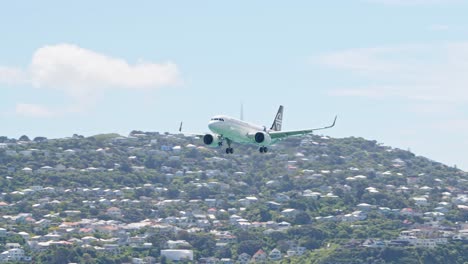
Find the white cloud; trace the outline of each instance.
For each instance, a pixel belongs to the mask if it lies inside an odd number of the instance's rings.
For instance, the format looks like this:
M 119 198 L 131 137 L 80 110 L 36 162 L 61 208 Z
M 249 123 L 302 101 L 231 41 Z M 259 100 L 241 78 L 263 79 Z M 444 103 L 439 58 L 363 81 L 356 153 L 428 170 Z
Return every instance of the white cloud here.
M 53 117 L 57 115 L 57 112 L 47 108 L 47 107 L 35 104 L 20 103 L 16 105 L 15 113 L 19 116 L 26 117 L 35 117 L 46 118 Z
M 145 62 L 141 62 L 131 65 L 122 59 L 114 58 L 72 45 L 68 44 L 61 44 L 52 46 L 46 46 L 39 49 L 34 53 L 29 69 L 32 83 L 35 87 L 49 87 L 63 90 L 75 96 L 84 96 L 97 90 L 102 90 L 114 88 L 145 89 L 150 89 L 179 84 L 180 80 L 179 72 L 177 66 L 173 63 L 169 62 L 158 64 Z
M 27 83 L 39 89 L 54 89 L 60 91 L 74 99 L 76 105 L 67 107 L 71 112 L 86 108 L 90 103 L 98 100 L 100 95 L 114 89 L 141 90 L 149 90 L 167 86 L 174 86 L 182 83 L 177 65 L 171 62 L 157 63 L 140 61 L 134 64 L 130 64 L 123 59 L 112 57 L 70 44 L 59 44 L 41 47 L 34 52 L 29 67 L 22 69 L 12 67 L 0 66 L 0 83 L 12 84 Z M 37 116 L 46 116 L 47 111 L 34 105 L 29 105 L 29 108 L 22 104 L 19 109 L 22 114 L 28 111 L 42 113 Z
M 344 50 L 323 55 L 316 59 L 319 63 L 326 66 L 355 74 L 361 80 L 372 84 L 371 86 L 351 87 L 333 90 L 330 94 L 341 96 L 386 97 L 399 97 L 419 102 L 446 103 L 468 103 L 468 74 L 468 41 L 467 42 L 453 43 L 383 47 Z

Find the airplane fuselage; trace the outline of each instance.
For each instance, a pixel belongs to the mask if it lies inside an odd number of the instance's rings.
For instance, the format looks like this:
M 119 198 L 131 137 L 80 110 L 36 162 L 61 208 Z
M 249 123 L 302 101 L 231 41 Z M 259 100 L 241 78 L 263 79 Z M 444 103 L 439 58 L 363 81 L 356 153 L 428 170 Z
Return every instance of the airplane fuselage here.
M 267 127 L 253 124 L 240 120 L 227 116 L 222 115 L 218 115 L 213 117 L 209 122 L 208 126 L 211 131 L 216 134 L 220 135 L 225 138 L 227 138 L 235 142 L 244 143 L 254 143 L 253 138 L 257 132 L 262 131 L 268 133 Z M 259 145 L 264 145 L 263 143 Z

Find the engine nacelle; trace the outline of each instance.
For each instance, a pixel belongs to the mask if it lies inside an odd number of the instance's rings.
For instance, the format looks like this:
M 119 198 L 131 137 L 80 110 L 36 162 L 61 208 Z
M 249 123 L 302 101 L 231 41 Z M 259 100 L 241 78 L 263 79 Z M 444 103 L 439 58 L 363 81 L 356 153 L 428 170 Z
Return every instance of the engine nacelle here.
M 265 132 L 257 132 L 256 134 L 255 132 L 254 138 L 255 142 L 264 146 L 266 145 L 270 145 L 272 140 L 269 134 Z
M 219 137 L 217 135 L 213 134 L 205 134 L 203 137 L 203 142 L 204 144 L 209 146 L 210 147 L 218 147 L 219 145 Z

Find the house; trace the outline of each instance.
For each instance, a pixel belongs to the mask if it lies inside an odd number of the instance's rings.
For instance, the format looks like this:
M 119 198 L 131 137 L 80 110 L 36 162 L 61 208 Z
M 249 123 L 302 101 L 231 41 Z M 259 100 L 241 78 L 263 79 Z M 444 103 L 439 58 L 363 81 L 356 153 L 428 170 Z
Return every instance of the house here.
M 3 252 L 0 255 L 0 263 L 16 262 L 21 261 L 30 261 L 31 259 L 31 257 L 26 256 L 24 250 L 20 248 L 14 248 Z
M 193 261 L 193 250 L 172 249 L 167 249 L 165 250 L 161 250 L 160 254 L 165 257 L 169 260 L 173 261 L 177 261 L 188 260 Z
M 122 217 L 122 213 L 120 209 L 116 207 L 112 207 L 108 208 L 106 212 L 107 214 L 108 215 L 112 217 L 116 217 L 117 218 Z
M 423 197 L 413 197 L 412 199 L 414 200 L 415 204 L 415 205 L 420 206 L 428 206 L 429 204 L 427 200 L 427 198 Z
M 365 203 L 361 203 L 357 205 L 357 208 L 364 211 L 368 211 L 375 207 L 375 206 Z
M 250 262 L 251 258 L 251 256 L 250 255 L 246 253 L 243 253 L 238 256 L 238 259 L 237 263 L 242 264 L 246 264 Z
M 140 258 L 132 258 L 132 264 L 145 264 L 144 260 Z
M 410 243 L 415 246 L 418 247 L 434 248 L 435 247 L 439 244 L 445 244 L 447 243 L 447 239 L 429 239 L 415 238 L 417 239 L 410 240 Z
M 239 199 L 239 203 L 246 207 L 254 203 L 258 202 L 258 198 L 257 198 L 253 196 L 249 196 L 243 199 Z
M 187 248 L 191 248 L 191 246 L 187 241 L 183 240 L 168 240 L 167 243 L 167 247 L 170 249 L 178 249 Z
M 391 165 L 395 167 L 399 168 L 397 167 L 402 167 L 406 165 L 406 162 L 399 158 L 397 158 L 393 160 L 392 161 L 393 164 Z
M 320 217 L 315 217 L 316 222 L 317 221 L 324 222 L 330 222 L 339 221 L 339 218 L 338 217 L 333 215 L 328 215 L 330 216 Z
M 30 157 L 35 150 L 29 149 L 31 150 L 25 150 L 19 151 L 19 154 L 24 156 L 26 157 Z
M 42 166 L 39 170 L 38 168 L 38 172 L 43 173 L 47 172 L 55 170 L 54 169 L 54 168 L 50 166 Z
M 291 225 L 291 224 L 285 221 L 278 223 L 277 226 L 279 229 L 287 229 L 292 226 Z
M 217 203 L 217 199 L 211 198 L 206 198 L 204 201 L 207 206 L 211 207 L 215 207 Z
M 219 263 L 220 260 L 217 258 L 213 257 L 209 257 L 207 258 L 200 258 L 198 261 L 199 264 L 215 264 Z
M 6 249 L 16 249 L 21 248 L 21 245 L 18 243 L 6 243 L 5 246 Z
M 119 245 L 115 244 L 104 244 L 104 251 L 110 254 L 119 254 L 120 252 Z
M 345 222 L 352 222 L 365 220 L 367 218 L 367 214 L 365 212 L 361 211 L 354 211 L 353 213 L 347 214 L 342 217 L 342 221 Z
M 364 247 L 375 248 L 381 247 L 385 247 L 385 243 L 381 240 L 367 239 L 363 242 L 362 246 Z
M 281 206 L 281 204 L 273 201 L 270 201 L 266 203 L 266 204 L 269 209 L 276 210 L 280 208 Z
M 321 197 L 321 193 L 319 192 L 314 192 L 310 190 L 305 190 L 304 192 L 303 190 L 302 196 L 307 197 L 309 197 L 316 200 L 320 198 Z
M 265 263 L 267 260 L 267 254 L 261 249 L 259 249 L 252 257 L 251 262 L 256 263 Z
M 7 230 L 4 228 L 0 228 L 0 238 L 5 237 L 6 237 L 7 233 Z
M 25 173 L 28 173 L 29 174 L 33 172 L 34 171 L 30 168 L 28 167 L 26 167 L 21 170 L 21 171 Z
M 277 261 L 282 259 L 282 255 L 280 251 L 276 248 L 274 249 L 269 253 L 268 258 L 273 261 Z
M 292 218 L 296 216 L 299 212 L 300 211 L 296 209 L 288 208 L 289 209 L 285 209 L 280 213 L 285 217 Z
M 280 203 L 289 201 L 290 199 L 291 198 L 287 195 L 282 193 L 279 193 L 275 195 L 275 201 Z
M 410 208 L 404 208 L 400 210 L 400 215 L 409 216 L 419 216 L 422 214 L 420 213 L 415 211 L 414 209 Z
M 287 251 L 287 254 L 289 257 L 294 256 L 300 256 L 304 254 L 306 249 L 304 248 L 306 247 L 293 246 Z

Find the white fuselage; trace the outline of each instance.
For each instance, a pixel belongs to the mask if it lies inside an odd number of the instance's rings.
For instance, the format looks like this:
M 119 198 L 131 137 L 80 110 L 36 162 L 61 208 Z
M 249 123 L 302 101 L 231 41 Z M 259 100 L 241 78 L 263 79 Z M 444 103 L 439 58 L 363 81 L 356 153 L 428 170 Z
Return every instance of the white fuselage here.
M 256 125 L 240 120 L 227 116 L 219 115 L 212 118 L 209 122 L 208 126 L 211 131 L 216 134 L 220 135 L 225 138 L 227 138 L 235 142 L 242 143 L 256 143 L 254 139 L 255 133 L 262 131 L 268 133 L 267 127 L 263 126 Z

